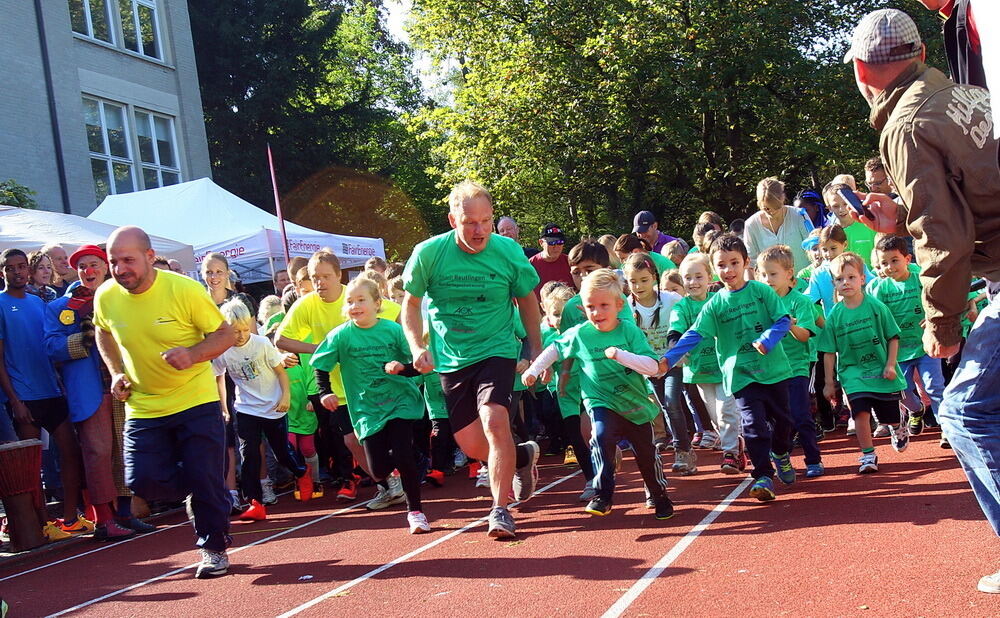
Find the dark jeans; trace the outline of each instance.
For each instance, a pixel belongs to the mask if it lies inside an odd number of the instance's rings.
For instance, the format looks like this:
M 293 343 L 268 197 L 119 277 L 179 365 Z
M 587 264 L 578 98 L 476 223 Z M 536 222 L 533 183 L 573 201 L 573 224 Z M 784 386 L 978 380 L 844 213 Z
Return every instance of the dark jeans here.
M 773 477 L 775 473 L 769 453 L 784 454 L 789 452 L 791 444 L 792 421 L 788 412 L 789 404 L 787 380 L 772 384 L 764 384 L 752 383 L 735 393 L 736 404 L 741 416 L 742 429 L 748 455 L 753 465 L 752 477 L 756 479 L 764 476 Z
M 405 495 L 408 511 L 421 511 L 420 483 L 422 479 L 417 470 L 413 445 L 413 420 L 395 418 L 388 421 L 382 429 L 364 439 L 362 444 L 369 461 L 370 470 L 374 480 L 381 481 L 387 478 L 394 468 L 398 470 Z
M 794 430 L 798 432 L 799 442 L 802 447 L 806 465 L 821 463 L 821 457 L 819 447 L 816 438 L 815 422 L 812 416 L 811 411 L 809 388 L 809 377 L 797 376 L 787 380 L 790 415 Z
M 297 479 L 305 474 L 305 465 L 288 441 L 287 432 L 287 417 L 269 419 L 237 412 L 237 425 L 240 442 L 240 450 L 243 461 L 240 477 L 241 486 L 246 498 L 262 502 L 262 491 L 260 481 L 261 462 L 260 457 L 260 449 L 262 434 L 270 446 L 277 461 L 293 473 Z
M 624 438 L 632 444 L 634 458 L 642 476 L 646 490 L 649 496 L 656 498 L 666 493 L 667 483 L 663 476 L 662 467 L 657 451 L 653 443 L 653 430 L 652 423 L 634 424 L 615 412 L 603 407 L 596 407 L 591 412 L 593 423 L 593 434 L 591 440 L 591 450 L 596 475 L 595 480 L 595 488 L 599 496 L 608 500 L 612 500 L 615 487 L 615 456 L 617 443 Z
M 690 416 L 684 411 L 681 401 L 683 394 L 682 368 L 676 367 L 660 378 L 650 378 L 654 392 L 663 413 L 666 414 L 667 422 L 675 449 L 687 452 L 691 449 L 691 432 L 688 424 Z
M 581 415 L 578 414 L 562 419 L 563 423 L 564 437 L 566 444 L 573 447 L 576 458 L 583 474 L 587 481 L 592 481 L 595 477 L 595 471 L 590 446 L 586 440 L 582 437 L 581 422 Z
M 124 455 L 126 484 L 134 493 L 148 501 L 157 500 L 178 501 L 190 494 L 198 547 L 221 553 L 229 544 L 229 516 L 232 505 L 225 481 L 226 440 L 224 424 L 218 402 L 210 402 L 167 416 L 147 419 L 131 418 L 126 420 L 124 430 Z

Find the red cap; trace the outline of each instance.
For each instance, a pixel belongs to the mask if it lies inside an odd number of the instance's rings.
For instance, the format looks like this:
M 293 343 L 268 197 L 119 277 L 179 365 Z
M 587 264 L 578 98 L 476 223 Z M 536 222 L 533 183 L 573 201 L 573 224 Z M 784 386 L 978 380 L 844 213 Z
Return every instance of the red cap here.
M 106 253 L 99 246 L 93 245 L 83 245 L 76 250 L 69 258 L 69 262 L 72 268 L 76 269 L 78 260 L 86 256 L 97 256 L 107 264 L 108 260 Z

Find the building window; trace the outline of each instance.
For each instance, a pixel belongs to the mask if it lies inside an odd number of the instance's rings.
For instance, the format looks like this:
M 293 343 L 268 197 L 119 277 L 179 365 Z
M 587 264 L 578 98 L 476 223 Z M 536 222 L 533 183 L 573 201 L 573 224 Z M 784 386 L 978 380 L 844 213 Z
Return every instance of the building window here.
M 73 31 L 82 35 L 108 43 L 151 58 L 162 60 L 163 56 L 161 46 L 156 15 L 156 0 L 68 0 Z
M 174 121 L 171 117 L 113 102 L 83 96 L 84 119 L 95 190 L 95 197 L 98 204 L 109 194 L 118 194 L 176 184 L 182 180 L 175 136 Z

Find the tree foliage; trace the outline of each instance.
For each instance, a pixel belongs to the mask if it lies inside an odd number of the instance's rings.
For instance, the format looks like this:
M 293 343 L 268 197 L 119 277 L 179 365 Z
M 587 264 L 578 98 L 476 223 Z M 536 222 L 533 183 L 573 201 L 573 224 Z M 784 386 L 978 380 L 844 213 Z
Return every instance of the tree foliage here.
M 37 193 L 33 190 L 19 183 L 13 179 L 8 179 L 0 182 L 0 204 L 8 206 L 30 209 L 38 209 L 38 204 L 34 197 Z
M 626 229 L 633 213 L 645 209 L 655 211 L 668 230 L 688 237 L 698 212 L 713 209 L 729 219 L 753 212 L 753 189 L 759 178 L 780 175 L 792 190 L 826 181 L 838 172 L 860 172 L 862 162 L 877 151 L 876 135 L 867 124 L 868 106 L 856 90 L 850 66 L 841 63 L 853 26 L 867 11 L 894 3 L 917 18 L 933 59 L 942 57 L 935 19 L 914 2 L 807 0 L 423 0 L 416 5 L 412 33 L 417 44 L 441 62 L 457 61 L 461 68 L 450 107 L 427 107 L 411 121 L 411 128 L 434 152 L 441 189 L 462 178 L 480 179 L 494 191 L 500 211 L 534 226 L 552 219 L 583 234 Z

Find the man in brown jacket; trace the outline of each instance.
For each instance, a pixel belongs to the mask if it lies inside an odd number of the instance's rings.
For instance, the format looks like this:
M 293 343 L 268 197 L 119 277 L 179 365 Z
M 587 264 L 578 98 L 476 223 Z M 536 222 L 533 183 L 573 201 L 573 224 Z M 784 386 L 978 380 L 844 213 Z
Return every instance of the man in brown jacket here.
M 961 321 L 973 275 L 1000 282 L 1000 170 L 997 166 L 998 144 L 994 138 L 989 93 L 980 87 L 957 85 L 938 71 L 923 64 L 925 50 L 914 22 L 902 11 L 886 9 L 868 14 L 857 27 L 845 62 L 853 61 L 857 85 L 871 106 L 870 122 L 880 133 L 880 150 L 885 166 L 899 193 L 900 205 L 883 195 L 871 194 L 864 197 L 873 215 L 858 218 L 878 232 L 912 234 L 923 288 L 923 302 L 927 317 L 924 339 L 925 352 L 940 359 L 958 353 L 962 338 Z M 956 375 L 946 390 L 938 418 L 994 531 L 1000 536 L 1000 354 L 996 353 L 1000 335 L 1000 301 L 995 296 L 970 331 Z M 978 587 L 983 592 L 1000 593 L 1000 571 L 982 578 Z

